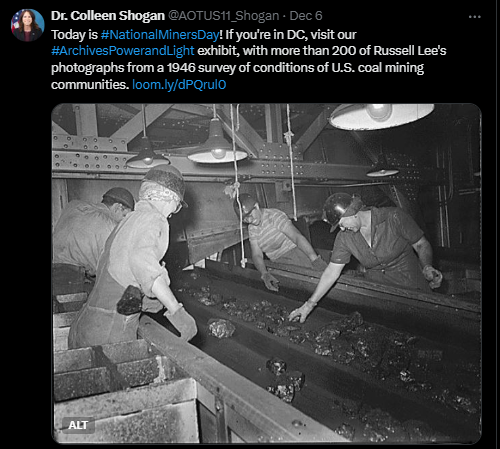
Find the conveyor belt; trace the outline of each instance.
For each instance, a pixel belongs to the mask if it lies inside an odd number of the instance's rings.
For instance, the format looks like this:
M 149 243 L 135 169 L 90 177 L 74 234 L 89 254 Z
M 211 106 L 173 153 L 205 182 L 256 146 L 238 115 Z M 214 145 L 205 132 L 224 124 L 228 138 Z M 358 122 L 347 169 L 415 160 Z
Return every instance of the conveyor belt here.
M 192 344 L 265 389 L 274 378 L 266 368 L 266 361 L 273 357 L 279 357 L 287 362 L 289 369 L 304 372 L 306 379 L 305 388 L 295 394 L 292 405 L 333 430 L 347 427 L 354 431 L 354 441 L 451 441 L 470 442 L 479 439 L 479 354 L 429 341 L 421 335 L 412 336 L 413 346 L 407 346 L 413 354 L 423 354 L 420 364 L 426 364 L 426 374 L 432 382 L 423 383 L 413 382 L 408 371 L 406 379 L 403 372 L 381 380 L 379 366 L 370 367 L 358 353 L 352 360 L 343 363 L 333 356 L 322 356 L 314 353 L 310 345 L 292 343 L 287 337 L 280 337 L 226 312 L 221 305 L 207 306 L 198 301 L 202 288 L 223 298 L 236 298 L 240 301 L 251 303 L 266 300 L 289 311 L 297 307 L 301 302 L 257 288 L 215 277 L 204 270 L 197 270 L 195 277 L 186 272 L 172 283 L 178 297 L 197 320 L 199 331 Z M 302 331 L 317 330 L 326 324 L 342 318 L 339 314 L 318 307 L 303 326 Z M 229 319 L 237 328 L 232 338 L 219 339 L 209 335 L 207 322 L 212 318 Z M 436 369 L 436 373 L 429 371 L 430 365 Z M 461 388 L 458 395 L 453 386 Z M 371 329 L 380 327 L 370 323 Z M 465 377 L 460 379 L 460 371 Z

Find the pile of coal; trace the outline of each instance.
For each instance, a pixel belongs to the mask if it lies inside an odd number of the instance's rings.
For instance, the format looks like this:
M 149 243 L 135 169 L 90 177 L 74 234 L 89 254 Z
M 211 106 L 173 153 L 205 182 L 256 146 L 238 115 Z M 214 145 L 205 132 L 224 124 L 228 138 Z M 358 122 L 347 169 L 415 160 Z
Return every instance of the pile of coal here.
M 347 439 L 347 440 L 352 442 L 354 439 L 355 431 L 354 427 L 347 423 L 342 423 L 342 425 L 338 426 L 335 430 L 336 433 L 342 436 Z
M 232 336 L 235 331 L 235 327 L 230 321 L 222 319 L 217 319 L 213 318 L 208 321 L 208 327 L 209 335 L 213 336 L 220 339 L 223 338 L 228 338 Z
M 273 394 L 285 402 L 290 403 L 293 401 L 296 392 L 300 391 L 303 387 L 305 380 L 305 375 L 299 371 L 294 371 L 286 372 L 287 367 L 286 362 L 278 358 L 274 357 L 266 362 L 266 368 L 275 376 L 270 386 L 267 386 L 267 391 Z

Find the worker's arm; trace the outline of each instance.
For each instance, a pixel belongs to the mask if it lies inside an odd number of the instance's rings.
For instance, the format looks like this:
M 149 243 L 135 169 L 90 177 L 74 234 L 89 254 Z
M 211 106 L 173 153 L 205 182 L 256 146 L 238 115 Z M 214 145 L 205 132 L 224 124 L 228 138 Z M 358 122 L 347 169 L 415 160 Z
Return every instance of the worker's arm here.
M 272 291 L 278 291 L 278 285 L 279 281 L 273 276 L 268 272 L 264 260 L 264 255 L 261 249 L 258 244 L 254 240 L 250 240 L 250 245 L 252 253 L 252 260 L 257 269 L 261 274 L 261 278 L 264 282 L 267 288 Z
M 187 312 L 185 310 L 182 304 L 178 302 L 164 277 L 160 276 L 153 282 L 152 291 L 156 298 L 167 308 L 167 312 L 164 315 L 173 325 L 179 332 L 182 339 L 189 342 L 197 333 L 197 327 L 194 318 Z
M 339 278 L 345 264 L 338 264 L 330 262 L 329 264 L 323 273 L 311 297 L 299 308 L 291 312 L 289 316 L 289 321 L 299 318 L 302 324 L 319 301 L 329 290 Z
M 442 273 L 436 269 L 432 266 L 433 256 L 432 246 L 428 240 L 423 235 L 416 243 L 412 245 L 418 256 L 420 263 L 422 267 L 422 271 L 427 281 L 429 281 L 429 286 L 433 289 L 440 287 L 443 277 Z
M 166 279 L 162 276 L 158 276 L 154 282 L 152 288 L 152 292 L 157 299 L 163 304 L 170 314 L 174 313 L 183 306 L 177 301 L 175 296 L 167 283 Z
M 312 264 L 313 268 L 319 271 L 326 270 L 327 264 L 316 252 L 310 243 L 290 221 L 285 226 L 282 231 L 292 242 L 296 244 L 299 249 L 308 257 Z
M 299 249 L 307 255 L 312 263 L 318 256 L 313 248 L 309 242 L 291 222 L 288 222 L 282 231 L 292 242 L 296 244 Z

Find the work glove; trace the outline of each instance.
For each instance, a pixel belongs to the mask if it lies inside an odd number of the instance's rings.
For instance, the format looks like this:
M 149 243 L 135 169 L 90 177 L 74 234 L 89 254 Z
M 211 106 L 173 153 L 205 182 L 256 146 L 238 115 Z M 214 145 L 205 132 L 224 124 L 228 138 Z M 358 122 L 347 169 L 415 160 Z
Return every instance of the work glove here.
M 180 338 L 186 341 L 190 341 L 197 333 L 197 328 L 196 323 L 193 317 L 187 312 L 185 310 L 182 304 L 180 304 L 181 307 L 171 314 L 167 311 L 164 315 L 180 333 Z
M 308 315 L 309 315 L 316 305 L 317 304 L 308 300 L 300 307 L 296 309 L 289 314 L 288 319 L 290 321 L 294 321 L 298 319 L 299 319 L 300 323 L 304 323 Z
M 320 255 L 318 255 L 316 259 L 312 262 L 312 266 L 314 270 L 319 271 L 323 271 L 327 268 L 328 264 L 324 261 Z
M 443 276 L 441 272 L 430 265 L 426 265 L 423 269 L 422 271 L 425 278 L 429 283 L 429 285 L 431 289 L 435 289 L 440 287 L 442 282 Z
M 278 287 L 279 281 L 273 276 L 268 272 L 264 272 L 266 273 L 262 274 L 261 279 L 264 281 L 266 288 L 272 291 L 278 291 Z

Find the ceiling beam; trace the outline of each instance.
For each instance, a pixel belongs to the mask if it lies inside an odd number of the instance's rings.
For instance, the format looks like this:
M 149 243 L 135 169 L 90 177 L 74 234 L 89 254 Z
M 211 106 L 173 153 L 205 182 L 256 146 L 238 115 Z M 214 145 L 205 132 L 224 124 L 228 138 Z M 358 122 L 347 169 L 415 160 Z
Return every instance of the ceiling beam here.
M 295 143 L 299 147 L 303 153 L 307 150 L 323 130 L 328 123 L 328 119 L 330 115 L 333 108 L 329 106 L 325 106 L 311 123 L 308 128 L 304 131 L 300 137 Z
M 254 158 L 259 158 L 259 149 L 263 147 L 264 141 L 260 136 L 245 119 L 240 113 L 237 118 L 233 112 L 233 117 L 235 133 L 236 143 Z M 231 114 L 230 105 L 224 105 L 222 109 L 219 110 L 218 115 L 221 120 L 224 129 L 225 129 L 229 136 L 232 136 Z M 239 127 L 237 130 L 237 124 L 239 121 Z
M 117 138 L 124 139 L 129 142 L 141 133 L 143 132 L 143 123 L 142 110 L 137 114 L 123 126 L 110 136 L 112 138 Z M 148 104 L 145 109 L 146 121 L 146 127 L 147 127 L 171 108 L 174 104 Z

